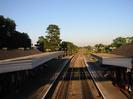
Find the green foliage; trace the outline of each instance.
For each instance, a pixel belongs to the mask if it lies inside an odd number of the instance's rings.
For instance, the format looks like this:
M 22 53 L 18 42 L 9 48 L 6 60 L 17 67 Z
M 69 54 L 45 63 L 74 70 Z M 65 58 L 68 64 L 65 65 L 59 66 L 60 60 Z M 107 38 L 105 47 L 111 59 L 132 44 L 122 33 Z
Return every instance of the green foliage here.
M 39 50 L 44 52 L 45 51 L 55 51 L 59 50 L 60 46 L 61 39 L 60 38 L 60 30 L 58 26 L 53 24 L 49 25 L 47 28 L 47 32 L 46 30 L 47 35 L 44 37 L 42 36 L 38 38 L 37 45 L 35 46 L 37 46 Z
M 61 40 L 60 37 L 60 30 L 58 26 L 53 24 L 49 25 L 47 28 L 47 33 L 46 31 L 47 35 L 46 38 L 48 44 L 47 49 L 51 49 L 49 50 L 54 51 L 59 50 Z
M 83 47 L 88 50 L 92 50 L 92 46 L 88 45 L 88 46 Z
M 14 49 L 20 47 L 25 47 L 23 48 L 30 47 L 31 47 L 31 40 L 27 34 L 28 33 L 23 33 L 16 31 L 16 25 L 15 21 L 14 21 L 9 18 L 5 18 L 2 16 L 0 16 L 0 48 L 5 47 L 7 47 L 9 49 Z
M 0 16 L 0 33 L 2 34 L 3 32 L 3 35 L 10 36 L 12 32 L 13 33 L 15 31 L 16 27 L 15 21 L 10 19 L 11 18 L 5 18 L 2 16 Z
M 85 55 L 89 55 L 89 54 L 94 52 L 93 49 L 95 47 L 93 47 L 89 45 L 84 47 L 83 47 L 86 51 L 85 50 Z
M 78 47 L 72 43 L 70 42 L 63 41 L 60 46 L 60 49 L 65 51 L 67 55 L 71 55 L 77 52 L 78 51 Z
M 102 52 L 104 49 L 104 45 L 102 44 L 96 44 L 95 47 L 97 52 Z
M 43 52 L 47 50 L 46 49 L 48 45 L 48 43 L 46 39 L 42 36 L 41 35 L 38 39 L 37 44 L 39 50 Z
M 111 52 L 115 49 L 125 44 L 128 44 L 133 43 L 133 37 L 129 37 L 123 38 L 124 37 L 119 37 L 115 39 L 114 39 L 112 44 L 108 45 L 98 44 L 95 45 L 95 52 L 99 52 L 97 53 L 102 52 L 103 54 L 103 52 L 107 53 Z
M 112 50 L 116 47 L 114 47 L 111 45 L 98 44 L 96 44 L 94 48 L 95 50 L 92 52 L 101 53 L 107 53 L 112 52 Z
M 112 45 L 118 48 L 119 47 L 124 44 L 126 44 L 126 39 L 122 37 L 117 37 L 119 38 L 114 39 Z
M 124 37 L 119 37 L 115 39 L 114 39 L 112 44 L 111 45 L 117 48 L 121 46 L 122 45 L 126 44 L 133 43 L 133 37 L 129 37 L 123 38 Z
M 126 43 L 133 43 L 133 36 L 132 37 L 128 37 L 124 38 L 126 39 Z

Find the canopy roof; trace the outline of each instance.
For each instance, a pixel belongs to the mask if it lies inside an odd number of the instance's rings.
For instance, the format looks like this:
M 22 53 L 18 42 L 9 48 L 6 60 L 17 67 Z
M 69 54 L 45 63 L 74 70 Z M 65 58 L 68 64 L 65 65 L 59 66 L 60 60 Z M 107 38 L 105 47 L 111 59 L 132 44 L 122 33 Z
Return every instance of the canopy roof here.
M 94 54 L 90 54 L 97 59 L 98 59 L 98 61 L 102 64 L 106 65 L 110 65 L 115 66 L 128 68 L 132 68 L 132 58 L 127 57 L 114 54 L 101 53 L 98 53 Z

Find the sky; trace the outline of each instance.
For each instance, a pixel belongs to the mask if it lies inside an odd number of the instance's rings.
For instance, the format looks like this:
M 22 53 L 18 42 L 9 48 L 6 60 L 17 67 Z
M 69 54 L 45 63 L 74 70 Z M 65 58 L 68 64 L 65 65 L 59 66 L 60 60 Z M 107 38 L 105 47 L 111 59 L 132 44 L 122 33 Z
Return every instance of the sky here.
M 121 36 L 122 37 L 133 36 L 133 0 L 0 0 L 0 15 L 4 15 L 2 16 L 7 17 L 14 19 L 17 25 L 16 29 L 21 32 L 25 32 L 29 35 L 32 40 L 33 43 L 37 43 L 36 42 L 39 36 L 45 36 L 46 34 L 46 28 L 47 28 L 49 24 L 55 24 L 59 26 L 61 34 L 61 39 L 64 41 L 69 41 L 79 46 L 94 45 L 100 43 L 106 44 L 110 44 L 114 38 Z

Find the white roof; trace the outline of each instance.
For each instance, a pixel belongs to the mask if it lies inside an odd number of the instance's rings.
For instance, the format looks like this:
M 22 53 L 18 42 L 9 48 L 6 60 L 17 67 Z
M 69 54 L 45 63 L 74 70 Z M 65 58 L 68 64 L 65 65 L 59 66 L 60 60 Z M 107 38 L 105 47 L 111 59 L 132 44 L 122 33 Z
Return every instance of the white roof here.
M 132 58 L 130 58 L 118 55 L 113 54 L 101 53 L 95 53 L 97 54 L 92 54 L 92 56 L 96 58 L 103 64 L 107 65 L 111 65 L 115 66 L 128 68 L 132 68 L 132 64 L 131 61 L 132 63 Z
M 106 58 L 124 58 L 124 56 L 122 56 L 114 54 L 102 53 L 97 53 L 92 55 L 96 55 L 97 57 Z

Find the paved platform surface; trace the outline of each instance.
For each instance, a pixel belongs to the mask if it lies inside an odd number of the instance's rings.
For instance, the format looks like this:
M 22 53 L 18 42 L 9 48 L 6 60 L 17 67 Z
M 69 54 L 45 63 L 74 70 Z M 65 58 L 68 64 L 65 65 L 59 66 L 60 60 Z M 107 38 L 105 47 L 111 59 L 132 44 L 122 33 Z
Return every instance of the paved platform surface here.
M 42 70 L 39 74 L 35 74 L 37 75 L 24 82 L 19 89 L 16 90 L 18 91 L 12 90 L 8 93 L 4 93 L 6 94 L 2 97 L 0 99 L 42 99 L 42 98 L 44 94 L 47 90 L 51 83 L 56 77 L 56 76 L 60 71 L 63 66 L 65 66 L 66 62 L 68 62 L 69 58 L 69 57 L 64 58 L 59 60 L 60 59 L 54 59 L 42 65 L 44 66 L 43 72 Z
M 39 66 L 40 65 L 50 60 L 59 56 L 61 56 L 65 53 L 62 51 L 57 51 L 53 52 L 50 52 L 38 54 L 26 56 L 14 58 L 2 60 L 0 60 L 0 73 L 14 72 L 16 71 L 29 70 Z
M 93 62 L 91 62 L 87 60 L 86 61 L 88 65 L 88 68 L 94 79 L 95 79 L 96 83 L 98 86 L 100 90 L 104 96 L 105 99 L 127 99 L 127 98 L 117 87 L 113 86 L 112 81 L 109 80 L 103 77 L 102 72 L 104 70 Z

